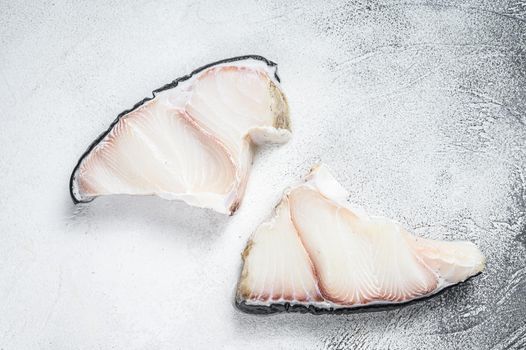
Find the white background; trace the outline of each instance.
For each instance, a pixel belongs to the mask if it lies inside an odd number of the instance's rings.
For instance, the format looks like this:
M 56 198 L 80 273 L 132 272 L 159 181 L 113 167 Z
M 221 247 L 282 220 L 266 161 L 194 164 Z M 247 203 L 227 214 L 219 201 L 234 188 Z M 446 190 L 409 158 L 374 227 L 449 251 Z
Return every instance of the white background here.
M 59 0 L 0 2 L 0 349 L 220 349 L 395 348 L 479 348 L 523 346 L 525 336 L 525 123 L 525 8 L 520 2 L 475 1 L 401 4 L 394 2 L 292 2 L 99 1 L 73 2 Z M 271 211 L 285 187 L 298 181 L 314 163 L 324 161 L 351 194 L 350 200 L 374 214 L 390 216 L 421 236 L 444 239 L 468 239 L 479 245 L 489 259 L 486 272 L 431 299 L 386 311 L 321 316 L 289 314 L 264 317 L 241 314 L 232 304 L 241 261 L 240 254 L 251 232 Z M 283 146 L 258 151 L 242 207 L 233 218 L 156 198 L 102 197 L 85 206 L 73 206 L 68 194 L 68 176 L 82 153 L 116 116 L 160 86 L 211 61 L 244 54 L 259 54 L 277 62 L 292 113 L 294 140 Z

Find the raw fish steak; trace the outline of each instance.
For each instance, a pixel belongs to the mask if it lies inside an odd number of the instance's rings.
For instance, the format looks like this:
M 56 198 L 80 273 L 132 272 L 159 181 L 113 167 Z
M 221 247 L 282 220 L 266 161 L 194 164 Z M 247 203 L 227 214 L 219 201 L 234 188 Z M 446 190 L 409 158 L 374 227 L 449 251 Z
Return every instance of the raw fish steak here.
M 238 207 L 243 196 L 252 159 L 253 146 L 258 144 L 287 142 L 291 136 L 288 106 L 278 78 L 276 64 L 259 56 L 243 56 L 220 61 L 201 68 L 153 92 L 153 97 L 144 99 L 130 110 L 123 112 L 99 138 L 94 141 L 79 161 L 72 174 L 70 182 L 70 192 L 74 203 L 91 201 L 94 197 L 113 194 L 156 195 L 166 199 L 182 200 L 191 205 L 213 209 L 222 213 L 232 214 Z
M 249 241 L 242 255 L 244 263 L 237 289 L 236 304 L 243 311 L 255 313 L 270 313 L 282 311 L 294 311 L 318 313 L 342 311 L 346 309 L 379 304 L 402 303 L 432 295 L 449 286 L 463 281 L 484 270 L 485 258 L 473 243 L 464 241 L 441 241 L 422 238 L 411 234 L 395 221 L 386 218 L 370 216 L 350 205 L 347 201 L 349 194 L 333 177 L 324 165 L 314 168 L 303 183 L 286 191 L 272 218 L 259 226 Z

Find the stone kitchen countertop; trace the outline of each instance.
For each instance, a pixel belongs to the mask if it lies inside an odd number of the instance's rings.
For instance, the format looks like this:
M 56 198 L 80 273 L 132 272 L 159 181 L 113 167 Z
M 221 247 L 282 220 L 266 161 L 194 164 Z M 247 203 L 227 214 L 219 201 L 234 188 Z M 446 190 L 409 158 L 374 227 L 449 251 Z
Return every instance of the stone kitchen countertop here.
M 276 1 L 26 1 L 0 1 L 0 349 L 490 349 L 526 349 L 526 3 L 522 1 Z M 154 89 L 211 61 L 246 54 L 258 54 L 278 63 L 283 88 L 289 100 L 294 136 L 288 144 L 258 149 L 241 209 L 232 217 L 152 197 L 112 196 L 75 206 L 68 195 L 68 179 L 80 155 L 121 111 L 130 108 Z M 270 215 L 284 188 L 300 180 L 312 165 L 323 161 L 352 196 L 348 199 L 373 214 L 393 218 L 416 234 L 433 239 L 470 240 L 479 246 L 488 259 L 485 272 L 428 299 L 379 311 L 366 309 L 343 315 L 282 314 L 267 316 L 246 315 L 235 308 L 233 300 L 241 265 L 240 254 L 254 228 Z

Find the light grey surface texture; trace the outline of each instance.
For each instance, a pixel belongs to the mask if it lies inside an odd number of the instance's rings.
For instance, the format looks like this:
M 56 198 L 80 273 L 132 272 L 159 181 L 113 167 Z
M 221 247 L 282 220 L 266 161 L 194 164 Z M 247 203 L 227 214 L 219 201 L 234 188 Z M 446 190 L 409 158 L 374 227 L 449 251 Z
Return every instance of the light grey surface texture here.
M 523 349 L 526 345 L 526 4 L 522 1 L 356 1 L 352 2 L 178 1 L 0 1 L 0 252 L 0 349 Z M 244 202 L 235 216 L 229 217 L 182 204 L 149 197 L 106 197 L 75 207 L 68 196 L 68 177 L 78 158 L 93 139 L 119 114 L 160 86 L 208 62 L 243 54 L 259 54 L 277 62 L 293 118 L 294 138 L 288 145 L 258 150 Z M 253 229 L 269 215 L 285 187 L 298 181 L 314 163 L 324 161 L 351 194 L 350 200 L 372 213 L 397 219 L 413 232 L 428 238 L 472 240 L 487 256 L 486 272 L 431 299 L 386 311 L 338 315 L 283 314 L 265 317 L 242 314 L 232 304 L 241 262 L 240 253 Z

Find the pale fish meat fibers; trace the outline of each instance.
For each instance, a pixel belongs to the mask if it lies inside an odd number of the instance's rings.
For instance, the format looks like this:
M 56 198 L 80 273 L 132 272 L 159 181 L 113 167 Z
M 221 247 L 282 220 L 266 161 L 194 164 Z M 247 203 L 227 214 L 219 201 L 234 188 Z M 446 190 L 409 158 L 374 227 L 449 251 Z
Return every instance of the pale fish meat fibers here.
M 291 138 L 289 111 L 285 96 L 281 89 L 276 64 L 260 56 L 243 56 L 216 62 L 201 68 L 153 92 L 153 97 L 141 101 L 131 110 L 123 112 L 98 139 L 94 141 L 79 161 L 72 174 L 70 182 L 70 192 L 74 202 L 87 202 L 98 196 L 114 194 L 153 195 L 172 200 L 181 200 L 198 207 L 210 208 L 222 213 L 231 214 L 238 208 L 243 196 L 252 159 L 254 145 L 269 143 L 285 143 Z
M 447 287 L 464 281 L 484 269 L 485 259 L 481 252 L 473 243 L 464 241 L 443 241 L 421 238 L 410 233 L 398 223 L 386 218 L 367 215 L 363 210 L 354 208 L 347 200 L 349 194 L 334 178 L 325 166 L 321 165 L 314 168 L 303 183 L 287 190 L 276 209 L 273 217 L 259 226 L 250 239 L 242 255 L 243 265 L 236 296 L 236 305 L 245 312 L 258 313 L 270 313 L 284 311 L 293 311 L 319 313 L 345 311 L 352 308 L 374 305 L 402 303 L 432 295 Z

